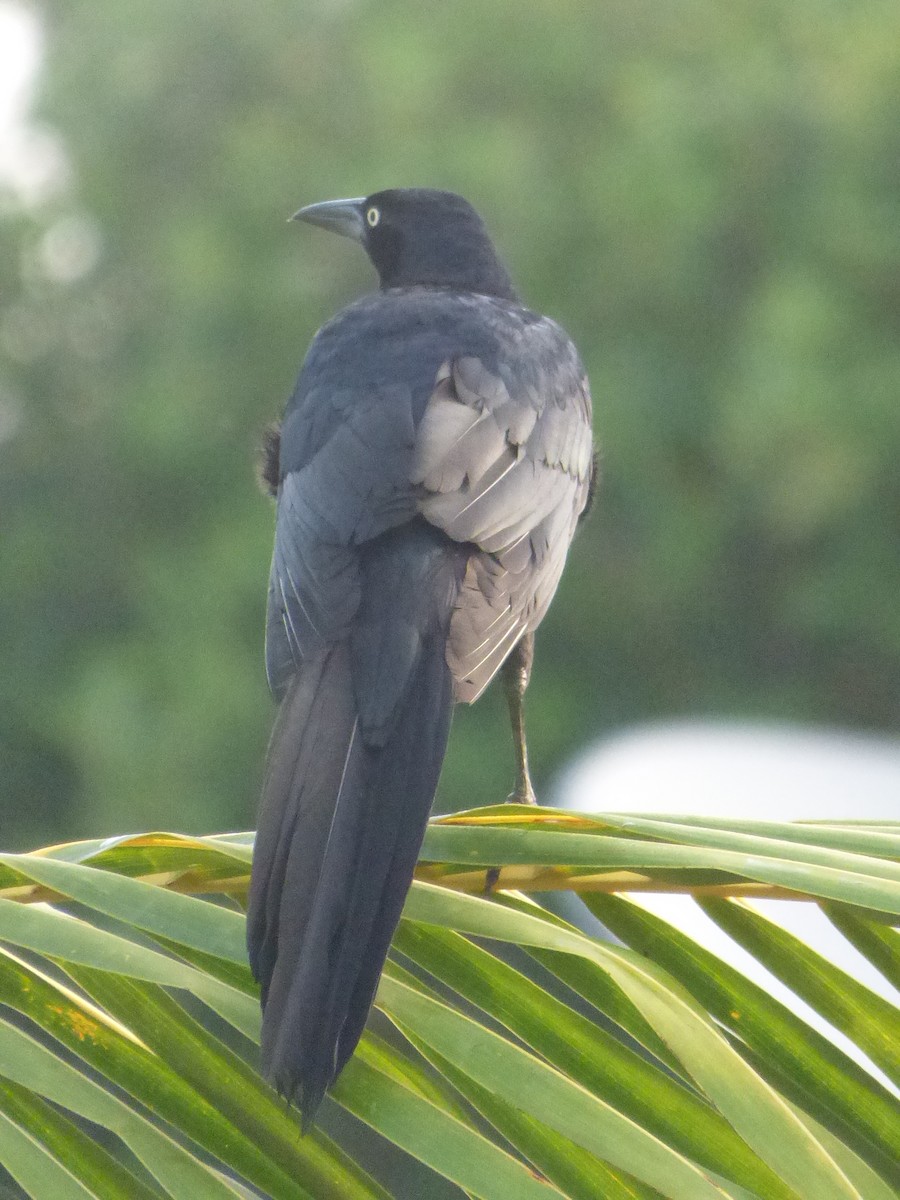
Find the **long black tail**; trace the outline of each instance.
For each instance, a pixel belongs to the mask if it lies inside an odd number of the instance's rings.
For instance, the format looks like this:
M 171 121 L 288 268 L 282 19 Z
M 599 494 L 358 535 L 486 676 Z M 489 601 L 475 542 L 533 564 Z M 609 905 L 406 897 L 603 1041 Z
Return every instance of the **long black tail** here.
M 353 647 L 349 640 L 332 646 L 304 663 L 283 700 L 271 742 L 254 859 L 248 919 L 248 943 L 252 970 L 263 987 L 262 1068 L 280 1092 L 299 1104 L 305 1125 L 312 1121 L 325 1092 L 353 1052 L 365 1025 L 389 945 L 411 882 L 447 744 L 452 706 L 452 684 L 441 635 L 422 639 L 385 737 L 366 737 L 354 688 Z

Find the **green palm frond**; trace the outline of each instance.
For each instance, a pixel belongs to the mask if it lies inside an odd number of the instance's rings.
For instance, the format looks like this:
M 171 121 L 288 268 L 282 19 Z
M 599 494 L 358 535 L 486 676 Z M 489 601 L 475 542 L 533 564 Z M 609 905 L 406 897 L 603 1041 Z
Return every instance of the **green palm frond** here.
M 891 1200 L 900 1185 L 900 1110 L 894 1090 L 754 983 L 633 900 L 628 892 L 687 893 L 734 939 L 865 1054 L 890 1081 L 900 1082 L 898 1009 L 754 910 L 746 899 L 776 897 L 816 905 L 887 981 L 896 983 L 900 956 L 900 824 L 728 822 L 705 818 L 574 814 L 503 806 L 434 819 L 376 1002 L 379 1013 L 338 1083 L 321 1129 L 301 1137 L 297 1116 L 262 1083 L 253 1066 L 259 1025 L 257 993 L 245 962 L 243 905 L 249 877 L 251 834 L 198 838 L 150 834 L 0 856 L 0 1163 L 30 1197 L 269 1197 L 288 1200 L 382 1200 L 397 1192 L 381 1183 L 380 1139 L 410 1155 L 441 1194 L 500 1200 L 667 1198 L 674 1200 Z M 622 944 L 589 935 L 537 902 L 535 893 L 574 893 Z M 358 1121 L 375 1132 L 364 1144 Z

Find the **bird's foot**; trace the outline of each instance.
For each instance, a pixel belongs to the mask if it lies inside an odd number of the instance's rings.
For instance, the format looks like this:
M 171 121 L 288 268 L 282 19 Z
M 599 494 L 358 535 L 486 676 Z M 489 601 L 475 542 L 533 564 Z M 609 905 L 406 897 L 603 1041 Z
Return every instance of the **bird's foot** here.
M 507 803 L 521 804 L 537 806 L 538 802 L 530 778 L 526 777 L 519 780 L 515 789 L 506 798 Z M 489 897 L 499 882 L 501 867 L 493 867 L 486 870 L 484 895 Z
M 506 801 L 508 803 L 531 805 L 537 805 L 538 801 L 530 780 L 526 780 L 517 784 L 516 788 L 507 796 Z

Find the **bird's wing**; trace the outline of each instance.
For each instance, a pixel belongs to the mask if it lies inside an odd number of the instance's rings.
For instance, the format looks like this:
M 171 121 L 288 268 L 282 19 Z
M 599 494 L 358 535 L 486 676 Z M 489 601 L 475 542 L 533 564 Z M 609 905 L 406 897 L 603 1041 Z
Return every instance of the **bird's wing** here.
M 281 431 L 281 478 L 278 489 L 275 542 L 269 585 L 266 644 L 267 673 L 273 692 L 280 697 L 300 662 L 346 635 L 361 602 L 359 545 L 415 516 L 415 501 L 408 477 L 414 434 L 410 388 L 402 386 L 323 391 L 312 388 L 291 411 Z
M 451 622 L 448 655 L 459 700 L 475 700 L 521 636 L 538 625 L 555 591 L 579 516 L 587 503 L 592 469 L 591 404 L 587 381 L 573 347 L 551 321 L 532 324 L 513 361 L 501 361 L 493 372 L 477 357 L 460 357 L 443 363 L 417 431 L 412 478 L 419 490 L 419 512 L 455 541 L 474 545 Z

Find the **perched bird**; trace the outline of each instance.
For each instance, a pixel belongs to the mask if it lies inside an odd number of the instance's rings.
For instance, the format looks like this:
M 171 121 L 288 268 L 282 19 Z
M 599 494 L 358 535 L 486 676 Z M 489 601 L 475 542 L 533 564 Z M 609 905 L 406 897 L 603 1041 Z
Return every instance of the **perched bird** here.
M 359 1041 L 413 874 L 444 757 L 454 701 L 474 702 L 503 663 L 518 752 L 516 798 L 531 801 L 521 704 L 531 667 L 532 636 L 555 592 L 578 519 L 588 503 L 593 473 L 590 394 L 577 350 L 558 324 L 523 307 L 477 212 L 460 196 L 435 190 L 401 189 L 303 207 L 295 217 L 360 241 L 379 275 L 380 289 L 345 308 L 316 334 L 279 429 L 270 440 L 265 475 L 278 503 L 268 599 L 266 657 L 269 684 L 280 705 L 271 741 L 253 864 L 248 919 L 249 961 L 263 992 L 262 1069 L 277 1089 L 298 1106 L 307 1125 Z

